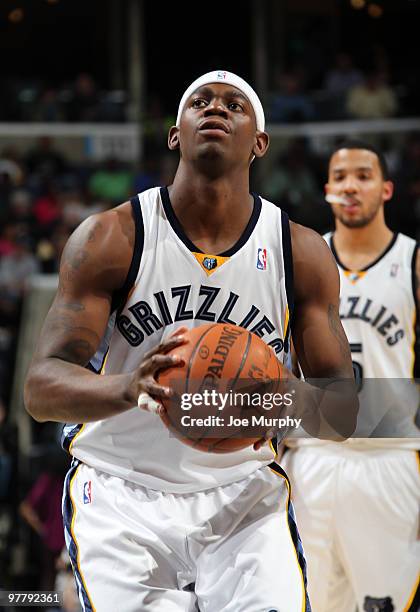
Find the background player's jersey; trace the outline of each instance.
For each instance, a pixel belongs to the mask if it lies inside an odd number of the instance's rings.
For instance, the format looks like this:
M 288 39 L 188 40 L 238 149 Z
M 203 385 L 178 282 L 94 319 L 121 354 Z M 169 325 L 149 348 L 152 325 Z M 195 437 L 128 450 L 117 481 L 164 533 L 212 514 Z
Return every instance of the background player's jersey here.
M 324 236 L 337 261 L 340 277 L 340 317 L 351 348 L 354 371 L 359 388 L 360 408 L 357 427 L 354 438 L 345 443 L 354 445 L 387 446 L 406 448 L 417 448 L 420 432 L 416 426 L 415 421 L 419 398 L 418 389 L 412 380 L 418 367 L 415 357 L 415 344 L 416 306 L 414 288 L 414 268 L 417 249 L 414 240 L 402 234 L 395 234 L 387 249 L 376 261 L 360 271 L 349 270 L 341 263 L 334 247 L 333 234 L 329 233 Z M 302 440 L 299 444 L 321 443 L 317 441 Z
M 289 309 L 292 305 L 290 228 L 287 216 L 273 204 L 254 195 L 254 209 L 248 225 L 235 246 L 219 256 L 201 253 L 188 239 L 174 214 L 166 188 L 153 188 L 131 200 L 136 221 L 136 242 L 130 274 L 132 281 L 128 299 L 113 318 L 99 350 L 91 363 L 105 375 L 133 371 L 138 367 L 145 353 L 182 325 L 192 328 L 210 322 L 225 322 L 240 325 L 257 334 L 272 347 L 280 361 L 284 362 L 289 354 Z M 65 426 L 63 444 L 77 458 L 97 469 L 151 488 L 172 492 L 197 491 L 242 479 L 274 458 L 267 445 L 256 452 L 250 447 L 233 453 L 213 454 L 195 450 L 170 435 L 158 416 L 134 407 L 124 413 L 98 422 Z

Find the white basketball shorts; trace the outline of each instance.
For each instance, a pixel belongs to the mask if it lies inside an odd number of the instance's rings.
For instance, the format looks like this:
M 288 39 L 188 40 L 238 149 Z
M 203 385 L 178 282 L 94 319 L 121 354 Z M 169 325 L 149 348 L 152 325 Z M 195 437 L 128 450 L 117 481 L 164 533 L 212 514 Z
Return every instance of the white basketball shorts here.
M 308 573 L 308 590 L 313 612 L 354 612 L 357 604 L 359 612 L 418 612 L 420 605 L 419 575 L 420 563 L 419 517 L 420 487 L 419 469 L 416 454 L 413 450 L 368 448 L 358 450 L 341 445 L 325 445 L 289 449 L 282 458 L 281 464 L 289 475 L 293 490 L 293 500 L 306 557 Z
M 245 479 L 228 485 L 189 494 L 171 494 L 145 488 L 75 462 L 66 478 L 63 500 L 63 510 L 67 545 L 72 562 L 81 605 L 84 611 L 111 612 L 190 612 L 309 612 L 310 608 L 306 593 L 305 562 L 294 519 L 287 478 L 281 468 L 263 467 Z

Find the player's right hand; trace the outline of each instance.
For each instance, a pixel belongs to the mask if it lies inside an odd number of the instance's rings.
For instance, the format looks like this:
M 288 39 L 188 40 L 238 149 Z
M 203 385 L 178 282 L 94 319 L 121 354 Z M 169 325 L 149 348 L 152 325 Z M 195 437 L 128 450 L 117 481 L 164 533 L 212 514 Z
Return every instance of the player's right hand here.
M 156 377 L 158 372 L 163 369 L 172 367 L 183 366 L 184 362 L 178 355 L 168 355 L 167 353 L 177 347 L 187 342 L 184 334 L 188 331 L 188 327 L 182 326 L 176 330 L 165 340 L 145 354 L 143 360 L 138 368 L 133 374 L 134 393 L 137 400 L 138 407 L 157 414 L 161 414 L 164 410 L 164 407 L 160 400 L 171 397 L 174 391 L 170 388 L 158 384 Z

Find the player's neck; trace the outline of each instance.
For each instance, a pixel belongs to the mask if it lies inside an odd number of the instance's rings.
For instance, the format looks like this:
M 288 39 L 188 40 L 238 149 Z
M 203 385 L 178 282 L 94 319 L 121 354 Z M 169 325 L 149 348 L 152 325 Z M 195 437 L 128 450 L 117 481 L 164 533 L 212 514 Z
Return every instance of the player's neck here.
M 344 225 L 337 219 L 334 235 L 334 247 L 341 262 L 348 268 L 354 270 L 360 270 L 367 266 L 380 256 L 386 249 L 389 245 L 393 237 L 393 233 L 386 225 L 383 216 L 379 215 L 366 226 L 358 228 L 350 228 Z
M 225 251 L 238 240 L 247 226 L 253 210 L 253 199 L 249 192 L 249 181 L 239 177 L 220 178 L 209 180 L 200 175 L 188 176 L 178 172 L 169 191 L 172 206 L 178 219 L 183 227 L 190 240 L 205 252 L 216 253 Z

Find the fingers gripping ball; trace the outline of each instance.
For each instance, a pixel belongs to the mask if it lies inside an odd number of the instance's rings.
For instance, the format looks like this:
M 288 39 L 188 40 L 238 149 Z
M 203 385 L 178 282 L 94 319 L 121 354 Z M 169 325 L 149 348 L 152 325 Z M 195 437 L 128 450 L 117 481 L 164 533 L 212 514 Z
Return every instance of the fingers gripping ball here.
M 211 323 L 189 330 L 185 335 L 188 342 L 172 351 L 183 359 L 184 366 L 161 370 L 158 375 L 159 384 L 172 388 L 175 394 L 169 399 L 162 400 L 166 410 L 160 415 L 167 427 L 184 443 L 206 452 L 224 453 L 239 450 L 253 444 L 265 433 L 260 427 L 258 431 L 244 425 L 244 419 L 253 422 L 252 415 L 266 416 L 266 411 L 258 402 L 252 405 L 245 399 L 237 400 L 238 394 L 248 397 L 264 393 L 279 393 L 287 371 L 277 359 L 273 350 L 262 339 L 243 328 L 229 324 Z M 227 425 L 237 418 L 236 427 Z M 186 398 L 195 401 L 186 402 Z

